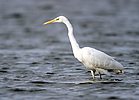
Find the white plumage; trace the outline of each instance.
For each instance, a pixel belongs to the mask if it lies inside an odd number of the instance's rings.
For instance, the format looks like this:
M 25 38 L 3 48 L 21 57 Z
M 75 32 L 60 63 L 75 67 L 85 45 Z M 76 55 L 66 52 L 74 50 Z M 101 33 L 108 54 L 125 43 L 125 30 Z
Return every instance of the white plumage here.
M 88 47 L 80 48 L 75 38 L 74 37 L 73 32 L 73 28 L 71 24 L 67 18 L 63 16 L 60 16 L 54 19 L 44 23 L 44 24 L 48 24 L 56 22 L 61 22 L 65 24 L 66 24 L 66 25 L 68 29 L 68 34 L 70 42 L 72 47 L 73 53 L 75 57 L 76 58 L 82 63 L 83 63 L 86 68 L 91 71 L 92 77 L 95 78 L 95 74 L 97 73 L 100 75 L 100 79 L 101 77 L 102 79 L 101 74 L 105 74 L 109 75 L 111 74 L 107 71 L 112 71 L 116 73 L 122 73 L 124 68 L 123 67 L 120 63 L 115 60 L 114 59 L 114 58 L 108 55 L 101 51 L 97 50 L 93 48 Z

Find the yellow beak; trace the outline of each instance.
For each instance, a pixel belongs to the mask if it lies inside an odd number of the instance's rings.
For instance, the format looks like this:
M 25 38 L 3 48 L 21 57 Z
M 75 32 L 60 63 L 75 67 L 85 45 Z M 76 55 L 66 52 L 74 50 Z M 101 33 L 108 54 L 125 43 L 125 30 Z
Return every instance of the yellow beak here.
M 45 25 L 53 23 L 57 20 L 55 19 L 48 21 L 42 24 L 44 24 Z

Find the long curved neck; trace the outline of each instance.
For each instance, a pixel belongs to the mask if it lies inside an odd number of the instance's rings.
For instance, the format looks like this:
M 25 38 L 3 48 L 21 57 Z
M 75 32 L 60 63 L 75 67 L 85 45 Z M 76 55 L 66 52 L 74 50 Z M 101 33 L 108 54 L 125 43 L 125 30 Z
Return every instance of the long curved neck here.
M 69 38 L 72 48 L 75 59 L 76 58 L 81 62 L 82 61 L 82 57 L 80 51 L 81 50 L 73 34 L 73 28 L 71 24 L 68 20 L 67 18 L 64 22 L 66 25 L 68 29 L 68 34 Z
M 80 48 L 73 34 L 73 28 L 71 24 L 67 19 L 64 23 L 65 23 L 68 29 L 68 34 L 70 42 L 72 47 L 73 53 L 74 53 L 80 49 Z

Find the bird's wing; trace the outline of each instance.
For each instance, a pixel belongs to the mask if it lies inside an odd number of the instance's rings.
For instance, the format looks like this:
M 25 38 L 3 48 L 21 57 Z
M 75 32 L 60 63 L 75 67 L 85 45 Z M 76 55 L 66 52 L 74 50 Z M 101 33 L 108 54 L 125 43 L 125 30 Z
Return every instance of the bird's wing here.
M 83 48 L 82 49 L 82 58 L 84 62 L 87 62 L 91 67 L 91 65 L 96 68 L 107 69 L 123 69 L 123 67 L 120 63 L 113 59 L 114 58 L 108 55 L 103 52 L 100 51 L 93 48 L 87 47 Z

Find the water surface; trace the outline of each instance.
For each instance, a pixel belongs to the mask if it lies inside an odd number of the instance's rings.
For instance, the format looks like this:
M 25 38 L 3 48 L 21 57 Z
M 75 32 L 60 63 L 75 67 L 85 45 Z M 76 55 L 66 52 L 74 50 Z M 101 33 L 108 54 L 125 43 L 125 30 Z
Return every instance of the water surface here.
M 91 99 L 100 100 L 138 100 L 139 96 L 139 71 L 139 61 L 138 63 L 139 55 L 139 8 L 139 0 L 83 0 L 69 0 L 68 2 L 64 0 L 0 0 L 0 69 L 0 100 L 31 100 L 29 99 L 37 100 L 66 100 L 64 99 L 73 100 L 93 100 Z M 53 24 L 46 27 L 42 25 L 42 23 L 59 15 L 63 15 L 68 17 L 72 23 L 74 27 L 75 35 L 81 47 L 88 46 L 93 47 L 99 50 L 103 51 L 112 56 L 113 56 L 121 63 L 125 66 L 125 72 L 123 75 L 103 76 L 103 81 L 98 78 L 93 82 L 90 72 L 87 71 L 84 66 L 77 61 L 73 56 L 70 44 L 68 38 L 66 29 L 64 25 L 60 24 Z

